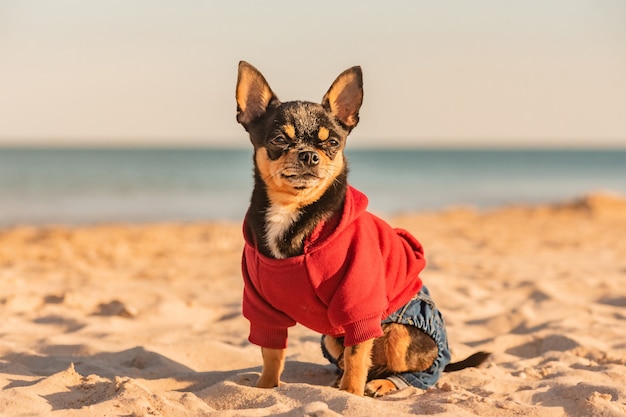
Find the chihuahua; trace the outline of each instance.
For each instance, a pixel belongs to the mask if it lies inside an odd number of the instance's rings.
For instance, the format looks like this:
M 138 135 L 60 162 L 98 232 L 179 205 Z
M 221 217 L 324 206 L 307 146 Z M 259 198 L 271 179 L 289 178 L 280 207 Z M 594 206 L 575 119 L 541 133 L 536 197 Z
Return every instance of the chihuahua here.
M 363 96 L 362 68 L 355 66 L 338 75 L 319 104 L 305 101 L 280 102 L 263 76 L 254 66 L 242 61 L 239 66 L 236 90 L 237 120 L 247 131 L 254 149 L 254 186 L 243 228 L 245 240 L 242 267 L 244 281 L 243 314 L 250 322 L 249 341 L 262 347 L 263 368 L 257 386 L 263 388 L 277 387 L 284 367 L 288 328 L 298 323 L 322 334 L 322 349 L 324 356 L 337 366 L 339 375 L 337 387 L 357 395 L 382 395 L 410 385 L 426 389 L 436 382 L 442 371 L 456 370 L 481 364 L 489 354 L 481 352 L 455 364 L 449 364 L 450 355 L 443 321 L 419 275 L 425 264 L 423 250 L 419 242 L 408 232 L 394 228 L 367 211 L 367 197 L 347 183 L 347 164 L 344 152 L 347 136 L 358 123 Z

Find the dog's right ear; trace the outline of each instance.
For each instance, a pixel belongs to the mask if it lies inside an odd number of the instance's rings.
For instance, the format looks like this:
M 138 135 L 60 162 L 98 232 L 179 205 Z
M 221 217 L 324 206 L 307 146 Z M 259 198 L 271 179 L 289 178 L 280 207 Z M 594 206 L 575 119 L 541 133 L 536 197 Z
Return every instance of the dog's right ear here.
M 363 87 L 362 72 L 360 66 L 356 66 L 346 70 L 337 77 L 322 100 L 322 106 L 334 116 L 349 132 L 356 126 L 359 120 L 359 112 L 363 99 Z
M 281 103 L 272 91 L 262 74 L 253 66 L 244 61 L 240 61 L 238 69 L 238 77 L 236 89 L 237 113 L 237 121 L 246 127 L 250 123 L 265 113 L 270 105 L 277 105 Z

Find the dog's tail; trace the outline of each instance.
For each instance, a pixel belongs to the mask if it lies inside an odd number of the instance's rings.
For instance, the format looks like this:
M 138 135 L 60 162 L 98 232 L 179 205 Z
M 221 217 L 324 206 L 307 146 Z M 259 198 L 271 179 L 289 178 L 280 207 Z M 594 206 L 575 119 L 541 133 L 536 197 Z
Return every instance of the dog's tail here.
M 450 363 L 444 368 L 444 372 L 453 372 L 461 370 L 470 367 L 476 367 L 480 365 L 490 356 L 490 352 L 481 351 L 471 355 L 465 359 L 458 362 Z

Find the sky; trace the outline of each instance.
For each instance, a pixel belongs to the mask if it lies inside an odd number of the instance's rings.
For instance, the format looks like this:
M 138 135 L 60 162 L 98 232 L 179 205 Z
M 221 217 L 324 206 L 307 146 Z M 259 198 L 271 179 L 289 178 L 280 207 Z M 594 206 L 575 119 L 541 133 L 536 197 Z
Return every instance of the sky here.
M 235 121 L 235 86 L 238 62 L 244 59 L 260 69 L 281 101 L 304 100 L 319 102 L 336 76 L 351 65 L 363 66 L 365 94 L 358 127 L 351 133 L 352 146 L 464 146 L 626 147 L 626 0 L 523 0 L 355 1 L 317 0 L 313 2 L 280 1 L 118 0 L 96 1 L 72 0 L 0 0 L 0 145 L 161 146 L 248 146 L 247 134 Z

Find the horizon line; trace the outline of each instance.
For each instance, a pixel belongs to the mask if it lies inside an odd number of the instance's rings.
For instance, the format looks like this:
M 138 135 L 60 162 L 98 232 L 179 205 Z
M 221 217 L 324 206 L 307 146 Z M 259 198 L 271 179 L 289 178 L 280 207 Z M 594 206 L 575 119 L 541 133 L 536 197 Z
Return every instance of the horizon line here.
M 585 144 L 577 143 L 564 145 L 551 143 L 541 144 L 534 143 L 526 144 L 517 142 L 515 143 L 474 143 L 470 144 L 458 143 L 452 143 L 434 144 L 430 143 L 414 144 L 398 143 L 383 145 L 369 143 L 365 144 L 351 144 L 346 151 L 357 150 L 388 151 L 399 150 L 512 150 L 557 150 L 561 151 L 570 150 L 588 151 L 592 150 L 605 151 L 626 151 L 626 144 L 603 143 L 597 144 Z M 98 150 L 148 150 L 152 149 L 157 150 L 187 150 L 194 150 L 198 149 L 205 150 L 246 150 L 250 148 L 249 143 L 232 145 L 221 143 L 191 143 L 187 142 L 179 144 L 173 143 L 95 143 L 91 144 L 77 143 L 29 143 L 21 144 L 0 142 L 0 150 L 52 150 L 56 149 L 63 150 L 87 150 L 91 149 Z

